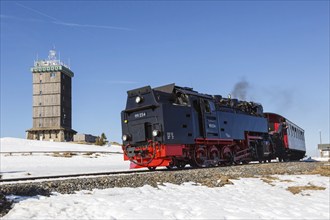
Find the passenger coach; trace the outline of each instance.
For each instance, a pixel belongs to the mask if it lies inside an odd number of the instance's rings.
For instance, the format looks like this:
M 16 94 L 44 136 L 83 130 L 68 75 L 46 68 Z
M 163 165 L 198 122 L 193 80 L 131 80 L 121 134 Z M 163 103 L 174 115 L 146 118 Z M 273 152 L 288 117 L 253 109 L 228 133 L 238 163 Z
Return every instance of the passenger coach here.
M 286 155 L 289 160 L 298 160 L 304 157 L 306 150 L 304 132 L 304 130 L 289 120 L 282 116 L 274 113 L 264 113 L 265 116 L 268 120 L 269 128 L 269 132 L 272 134 L 277 133 L 281 133 L 284 144 L 285 150 L 286 150 Z M 278 131 L 281 130 L 283 131 Z

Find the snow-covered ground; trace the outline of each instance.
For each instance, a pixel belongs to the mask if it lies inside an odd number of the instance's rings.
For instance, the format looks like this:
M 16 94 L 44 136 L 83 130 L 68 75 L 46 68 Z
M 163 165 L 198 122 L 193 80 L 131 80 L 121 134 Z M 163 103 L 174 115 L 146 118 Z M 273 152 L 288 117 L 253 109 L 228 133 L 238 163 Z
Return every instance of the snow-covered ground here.
M 180 186 L 171 184 L 159 185 L 157 189 L 150 186 L 135 188 L 115 188 L 102 190 L 82 191 L 70 195 L 54 194 L 49 197 L 40 196 L 34 197 L 12 197 L 18 201 L 13 208 L 3 219 L 330 219 L 329 177 L 324 177 L 317 175 L 275 175 L 268 183 L 259 178 L 244 178 L 237 180 L 230 180 L 235 184 L 214 188 L 210 188 L 192 183 L 186 183 Z M 6 153 L 1 155 L 1 175 L 5 178 L 28 176 L 35 176 L 104 171 L 123 170 L 129 170 L 129 162 L 123 160 L 120 146 L 101 147 L 92 145 L 38 141 L 30 141 L 22 139 L 8 138 L 1 138 L 0 146 L 1 152 L 59 151 L 106 151 L 110 153 L 96 155 L 78 155 L 70 157 L 56 157 L 52 154 L 24 154 L 18 153 L 10 155 Z M 312 186 L 325 187 L 321 190 L 306 190 L 295 195 L 286 189 L 291 186 Z
M 129 162 L 123 160 L 122 150 L 121 147 L 116 145 L 106 146 L 85 145 L 79 144 L 54 142 L 29 140 L 14 138 L 1 138 L 0 147 L 0 173 L 3 179 L 11 178 L 30 177 L 67 174 L 116 171 L 129 170 Z M 97 153 L 90 155 L 86 153 L 78 154 L 71 157 L 65 157 L 55 153 L 40 153 L 29 155 L 31 151 L 53 152 L 78 151 L 109 152 L 107 153 Z M 28 152 L 26 153 L 17 153 L 11 154 L 2 152 Z
M 265 182 L 258 178 L 245 178 L 238 180 L 232 180 L 233 185 L 227 185 L 223 187 L 211 188 L 199 186 L 194 183 L 186 183 L 180 186 L 171 184 L 159 185 L 157 189 L 150 186 L 138 188 L 115 188 L 103 190 L 83 191 L 68 195 L 55 194 L 49 197 L 40 196 L 31 198 L 15 198 L 21 200 L 3 219 L 329 219 L 329 178 L 312 175 L 305 176 L 299 175 L 281 175 L 270 184 Z M 310 190 L 295 194 L 288 191 L 287 186 L 306 186 L 312 185 L 327 188 L 323 190 Z
M 116 145 L 106 146 L 108 147 L 102 146 L 92 145 L 76 144 L 72 142 L 57 142 L 45 141 L 31 140 L 15 138 L 5 137 L 7 138 L 0 138 L 0 152 L 20 152 L 43 151 L 79 151 L 112 152 L 122 152 L 121 146 Z

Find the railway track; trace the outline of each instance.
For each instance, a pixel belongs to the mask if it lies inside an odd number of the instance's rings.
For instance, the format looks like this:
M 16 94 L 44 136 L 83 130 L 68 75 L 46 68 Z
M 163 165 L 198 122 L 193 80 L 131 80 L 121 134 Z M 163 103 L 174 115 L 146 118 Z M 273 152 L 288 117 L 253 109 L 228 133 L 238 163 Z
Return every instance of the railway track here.
M 91 190 L 95 188 L 124 187 L 138 187 L 148 184 L 153 186 L 157 186 L 157 184 L 166 182 L 170 183 L 181 184 L 187 182 L 218 183 L 220 176 L 226 176 L 236 178 L 282 174 L 321 174 L 326 176 L 330 176 L 329 169 L 329 164 L 321 162 L 306 163 L 302 162 L 290 162 L 286 163 L 276 163 L 254 164 L 232 166 L 201 168 L 197 168 L 175 169 L 171 170 L 165 169 L 158 169 L 154 171 L 144 170 L 132 170 L 107 172 L 74 174 L 66 175 L 57 175 L 17 178 L 5 179 L 0 179 L 1 191 L 7 194 L 30 195 L 32 190 L 36 196 L 39 192 L 37 189 L 43 188 L 48 192 L 53 191 L 64 193 L 72 192 L 86 189 Z
M 96 176 L 94 177 L 102 176 L 119 175 L 123 174 L 148 173 L 154 172 L 167 171 L 167 169 L 161 169 L 153 171 L 147 170 L 135 170 L 119 171 L 107 172 L 89 173 L 73 174 L 59 175 L 39 176 L 32 177 L 12 178 L 0 179 L 0 183 L 7 183 L 23 181 L 46 180 L 44 181 L 50 180 L 54 180 L 64 178 L 68 178 L 85 177 Z
M 25 181 L 44 180 L 44 181 L 53 180 L 57 180 L 63 178 L 71 178 L 88 177 L 92 177 L 109 176 L 125 174 L 130 174 L 149 173 L 153 173 L 164 172 L 164 171 L 168 172 L 183 171 L 187 170 L 210 169 L 214 169 L 219 168 L 222 166 L 210 167 L 202 167 L 198 168 L 194 167 L 195 168 L 191 167 L 188 166 L 183 169 L 175 169 L 177 168 L 172 169 L 162 168 L 158 168 L 155 170 L 147 170 L 143 169 L 143 170 L 138 169 L 140 170 L 133 169 L 135 170 L 117 171 L 102 172 L 84 173 L 74 174 L 56 175 L 27 177 L 13 178 L 0 179 L 0 184 L 3 183 L 9 183 Z M 251 163 L 249 164 L 245 164 L 244 166 L 255 165 L 259 163 Z M 223 166 L 226 167 L 232 167 L 230 166 Z M 243 165 L 235 165 L 237 166 L 241 166 Z M 277 163 L 276 161 L 275 164 Z
M 103 154 L 124 154 L 120 152 L 101 151 L 13 151 L 9 152 L 9 151 L 7 152 L 0 152 L 0 155 L 16 155 L 23 154 L 27 155 L 40 154 L 76 154 L 76 155 L 81 154 L 94 154 L 98 153 Z
M 58 175 L 40 176 L 30 177 L 12 178 L 0 179 L 0 184 L 3 183 L 7 183 L 24 181 L 45 180 L 43 181 L 53 180 L 57 180 L 63 178 L 70 178 L 89 177 L 112 176 L 116 175 L 127 174 L 151 173 L 168 172 L 184 171 L 193 170 L 200 170 L 215 169 L 229 167 L 234 167 L 232 166 L 226 166 L 204 167 L 189 167 L 189 166 L 182 169 L 176 169 L 158 168 L 155 170 L 130 170 L 122 171 L 100 172 L 88 173 L 74 174 Z M 245 164 L 244 166 L 251 166 L 258 164 L 259 163 L 253 163 L 249 164 Z M 235 165 L 238 166 L 242 166 L 244 165 Z
M 267 166 L 280 166 L 282 167 L 289 166 L 292 164 L 307 164 L 303 162 L 288 162 L 284 163 L 274 162 L 271 163 L 260 164 L 258 163 L 252 163 L 243 165 L 229 166 L 206 167 L 200 168 L 186 167 L 183 169 L 172 169 L 170 170 L 166 168 L 159 168 L 156 170 L 134 170 L 118 171 L 102 172 L 86 173 L 74 174 L 58 175 L 40 176 L 30 177 L 12 178 L 0 179 L 0 184 L 2 183 L 7 184 L 5 183 L 25 182 L 37 180 L 41 180 L 48 181 L 58 180 L 64 178 L 68 179 L 72 178 L 87 177 L 91 177 L 112 176 L 126 174 L 131 174 L 148 173 L 152 174 L 153 173 L 170 172 L 174 172 L 179 171 L 177 172 L 192 170 L 201 170 L 213 172 L 210 170 L 221 169 L 237 169 L 244 168 L 248 169 L 252 167 L 261 168 Z M 319 162 L 320 163 L 311 163 L 314 164 L 323 164 Z

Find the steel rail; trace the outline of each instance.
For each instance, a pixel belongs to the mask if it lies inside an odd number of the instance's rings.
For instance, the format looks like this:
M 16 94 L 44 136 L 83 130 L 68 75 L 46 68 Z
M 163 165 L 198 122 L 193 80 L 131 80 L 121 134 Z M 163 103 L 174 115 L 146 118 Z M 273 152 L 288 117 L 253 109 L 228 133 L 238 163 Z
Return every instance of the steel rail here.
M 136 174 L 143 173 L 172 172 L 190 170 L 194 169 L 198 169 L 217 168 L 215 167 L 198 167 L 194 168 L 190 167 L 186 167 L 183 169 L 175 169 L 177 168 L 171 169 L 163 168 L 159 168 L 156 170 L 134 170 L 118 171 L 104 172 L 88 173 L 74 174 L 56 175 L 42 176 L 28 177 L 12 178 L 0 179 L 0 183 L 23 181 L 42 180 L 47 180 L 54 179 L 54 180 L 62 178 L 80 177 L 95 176 L 117 175 L 124 174 Z
M 99 176 L 112 175 L 129 174 L 142 173 L 146 173 L 150 172 L 151 173 L 153 172 L 166 171 L 166 169 L 161 169 L 153 171 L 147 170 L 136 170 L 120 171 L 106 172 L 90 173 L 74 174 L 58 175 L 40 176 L 30 177 L 12 178 L 0 179 L 0 183 L 1 183 L 21 181 L 43 180 L 47 180 L 52 179 L 57 180 L 55 179 L 65 178 L 91 176 Z
M 269 163 L 262 163 L 264 164 L 257 163 L 241 164 L 237 165 L 225 166 L 200 167 L 185 167 L 184 169 L 180 169 L 174 168 L 175 169 L 160 168 L 157 170 L 134 170 L 118 171 L 104 172 L 88 173 L 74 174 L 58 175 L 40 176 L 30 177 L 12 178 L 0 179 L 0 183 L 7 183 L 21 181 L 43 180 L 48 180 L 52 179 L 54 180 L 62 178 L 67 178 L 95 176 L 117 175 L 124 174 L 134 174 L 145 173 L 166 172 L 172 172 L 189 170 L 202 169 L 211 169 L 231 167 L 242 166 L 262 166 L 268 164 L 277 164 L 280 162 L 273 162 Z M 291 162 L 285 162 L 287 163 L 282 163 L 284 164 L 289 163 Z
M 52 153 L 75 153 L 79 154 L 90 153 L 95 153 L 112 154 L 124 154 L 120 152 L 98 151 L 10 151 L 12 152 L 7 151 L 5 152 L 0 152 L 0 154 L 40 154 L 45 153 L 43 154 Z

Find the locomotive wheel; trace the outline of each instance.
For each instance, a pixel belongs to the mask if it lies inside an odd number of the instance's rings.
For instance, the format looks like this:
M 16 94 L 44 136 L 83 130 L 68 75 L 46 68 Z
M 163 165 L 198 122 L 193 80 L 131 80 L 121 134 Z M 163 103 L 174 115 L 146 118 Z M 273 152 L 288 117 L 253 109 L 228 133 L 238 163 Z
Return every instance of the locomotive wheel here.
M 225 146 L 222 150 L 222 158 L 225 160 L 224 164 L 227 165 L 232 165 L 233 163 L 233 153 L 229 146 Z
M 205 146 L 202 146 L 196 145 L 194 151 L 194 162 L 197 167 L 203 167 L 205 166 L 205 162 L 207 159 L 207 151 Z
M 212 162 L 211 162 L 213 166 L 217 165 L 219 163 L 220 157 L 220 152 L 216 146 L 212 146 L 209 150 L 208 156 L 209 158 Z

